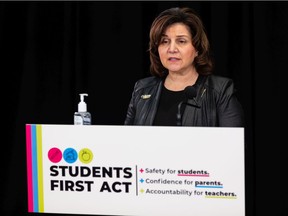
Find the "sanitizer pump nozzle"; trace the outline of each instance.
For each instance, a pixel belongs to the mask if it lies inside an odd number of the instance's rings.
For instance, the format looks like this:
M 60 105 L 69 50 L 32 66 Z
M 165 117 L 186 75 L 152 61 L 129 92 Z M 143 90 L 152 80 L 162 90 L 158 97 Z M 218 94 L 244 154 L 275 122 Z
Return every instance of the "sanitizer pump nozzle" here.
M 84 96 L 88 96 L 88 94 L 87 93 L 78 94 L 80 95 L 80 102 L 78 104 L 78 112 L 75 112 L 74 115 L 74 125 L 91 125 L 91 115 L 88 111 L 87 113 L 87 105 L 84 100 Z
M 80 101 L 78 105 L 78 112 L 87 112 L 87 105 L 84 101 L 84 96 L 88 96 L 88 94 L 84 93 L 78 95 L 80 95 Z

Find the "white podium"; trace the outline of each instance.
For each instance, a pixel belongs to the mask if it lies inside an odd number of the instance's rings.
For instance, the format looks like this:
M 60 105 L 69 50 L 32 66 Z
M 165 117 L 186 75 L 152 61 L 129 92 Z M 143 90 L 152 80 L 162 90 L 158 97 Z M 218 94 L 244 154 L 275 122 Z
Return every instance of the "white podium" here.
M 245 182 L 244 159 L 244 128 L 179 127 L 139 126 L 105 126 L 91 125 L 87 126 L 67 125 L 45 125 L 27 124 L 26 129 L 28 212 L 103 215 L 148 216 L 212 216 L 245 216 Z

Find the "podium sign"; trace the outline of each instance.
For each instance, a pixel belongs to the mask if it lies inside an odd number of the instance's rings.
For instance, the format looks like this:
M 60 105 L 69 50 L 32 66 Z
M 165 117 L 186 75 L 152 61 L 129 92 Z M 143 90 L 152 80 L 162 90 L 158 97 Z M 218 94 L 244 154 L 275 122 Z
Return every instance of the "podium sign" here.
M 186 216 L 190 215 L 205 216 L 217 215 L 226 216 L 245 216 L 244 137 L 244 128 L 185 127 L 135 126 L 103 126 L 91 125 L 87 126 L 69 125 L 44 125 L 26 124 L 28 201 L 28 212 L 79 214 L 141 216 L 173 216 L 177 215 Z

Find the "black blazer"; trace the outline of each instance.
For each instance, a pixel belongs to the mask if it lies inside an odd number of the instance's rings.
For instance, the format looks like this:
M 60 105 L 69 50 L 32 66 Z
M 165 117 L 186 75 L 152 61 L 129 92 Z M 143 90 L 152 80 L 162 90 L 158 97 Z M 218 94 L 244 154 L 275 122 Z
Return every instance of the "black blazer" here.
M 244 113 L 241 105 L 235 95 L 235 88 L 232 79 L 215 75 L 203 76 L 199 76 L 194 86 L 197 92 L 196 101 L 200 108 L 198 108 L 191 106 L 185 106 L 185 108 L 182 119 L 182 126 L 195 126 L 226 127 L 244 127 Z M 149 77 L 138 80 L 135 84 L 131 99 L 129 105 L 124 125 L 153 125 L 154 118 L 156 113 L 163 83 L 163 79 L 155 77 Z M 192 99 L 188 99 L 188 103 L 194 103 Z

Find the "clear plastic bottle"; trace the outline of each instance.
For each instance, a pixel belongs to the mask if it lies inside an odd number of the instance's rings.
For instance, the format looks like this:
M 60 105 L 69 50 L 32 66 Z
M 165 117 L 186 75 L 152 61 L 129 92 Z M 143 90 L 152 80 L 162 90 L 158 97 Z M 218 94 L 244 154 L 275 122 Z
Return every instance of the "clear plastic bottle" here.
M 92 120 L 91 115 L 87 110 L 87 105 L 84 100 L 84 96 L 88 96 L 88 94 L 87 93 L 78 94 L 80 95 L 80 102 L 78 104 L 78 112 L 75 112 L 74 115 L 74 125 L 90 125 L 92 124 Z

